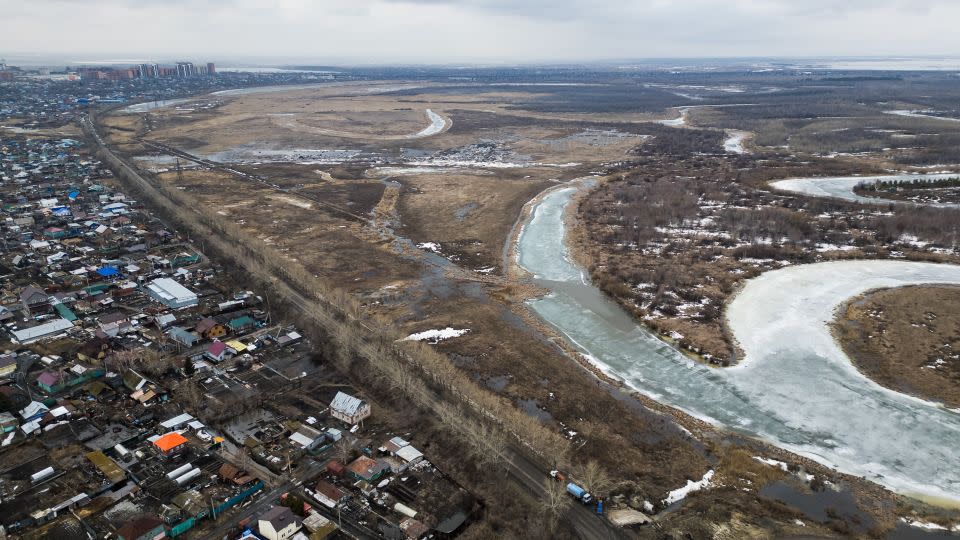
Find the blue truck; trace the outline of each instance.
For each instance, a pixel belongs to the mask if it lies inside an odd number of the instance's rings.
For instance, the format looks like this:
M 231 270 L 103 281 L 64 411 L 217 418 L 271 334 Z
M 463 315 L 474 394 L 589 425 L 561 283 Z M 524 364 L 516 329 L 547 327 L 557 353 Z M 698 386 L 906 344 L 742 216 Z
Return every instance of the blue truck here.
M 566 489 L 568 493 L 583 504 L 590 504 L 593 500 L 593 496 L 583 488 L 572 482 L 567 484 Z

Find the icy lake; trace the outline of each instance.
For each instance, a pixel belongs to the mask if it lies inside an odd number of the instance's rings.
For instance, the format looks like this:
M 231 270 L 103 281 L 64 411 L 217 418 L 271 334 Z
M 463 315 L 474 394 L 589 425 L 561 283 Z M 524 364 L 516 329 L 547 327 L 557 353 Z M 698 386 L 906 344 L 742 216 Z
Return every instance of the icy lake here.
M 728 321 L 746 356 L 738 367 L 726 369 L 710 368 L 691 360 L 653 336 L 588 282 L 583 271 L 570 261 L 564 242 L 563 212 L 576 188 L 570 187 L 549 192 L 538 204 L 525 224 L 516 247 L 517 262 L 552 293 L 530 302 L 531 309 L 565 336 L 602 370 L 648 396 L 722 427 L 763 438 L 779 446 L 851 474 L 863 476 L 902 493 L 936 496 L 960 501 L 960 413 L 882 388 L 857 372 L 833 340 L 826 325 L 841 302 L 869 289 L 922 283 L 960 283 L 960 266 L 894 261 L 847 261 L 796 266 L 770 272 L 749 281 L 728 308 Z

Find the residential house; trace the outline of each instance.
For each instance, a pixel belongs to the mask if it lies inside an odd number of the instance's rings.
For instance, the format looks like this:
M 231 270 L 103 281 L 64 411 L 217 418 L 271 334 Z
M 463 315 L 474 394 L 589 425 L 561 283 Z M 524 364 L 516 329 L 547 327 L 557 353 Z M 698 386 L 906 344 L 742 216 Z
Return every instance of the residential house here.
M 384 445 L 383 449 L 390 453 L 391 457 L 385 459 L 390 465 L 393 472 L 398 474 L 403 472 L 408 468 L 422 461 L 424 457 L 422 453 L 401 437 L 393 437 Z
M 243 333 L 252 330 L 256 325 L 256 321 L 250 316 L 246 315 L 232 319 L 227 323 L 231 331 L 235 333 Z
M 6 354 L 0 355 L 0 377 L 7 377 L 14 373 L 17 367 L 17 354 Z
M 175 315 L 167 313 L 169 314 L 164 314 L 158 315 L 154 317 L 154 321 L 157 326 L 161 330 L 169 326 L 177 321 L 177 317 Z
M 50 312 L 52 308 L 50 297 L 46 292 L 34 286 L 31 285 L 24 288 L 20 294 L 20 301 L 26 313 L 33 315 Z
M 224 360 L 226 356 L 227 348 L 226 344 L 217 340 L 210 344 L 205 352 L 205 356 L 216 362 L 220 362 Z
M 129 521 L 115 532 L 119 540 L 152 540 L 159 537 L 164 537 L 166 532 L 164 523 L 160 518 L 155 515 L 143 515 Z
M 227 482 L 240 486 L 253 482 L 255 478 L 245 471 L 229 463 L 224 463 L 217 472 L 220 478 Z
M 178 326 L 174 326 L 167 331 L 167 335 L 174 341 L 186 347 L 193 347 L 200 338 L 199 336 L 194 333 L 189 331 L 182 327 Z
M 37 385 L 47 393 L 54 393 L 62 390 L 65 386 L 63 381 L 64 377 L 60 372 L 48 371 L 43 371 L 37 378 Z
M 228 332 L 227 327 L 213 319 L 208 317 L 200 320 L 196 325 L 194 329 L 195 332 L 207 339 L 213 340 L 225 336 Z
M 310 540 L 323 540 L 333 534 L 337 529 L 336 524 L 315 511 L 311 511 L 303 520 L 303 526 L 310 534 L 309 536 Z
M 172 431 L 160 437 L 153 441 L 154 446 L 165 456 L 170 456 L 181 451 L 186 447 L 187 439 L 182 435 L 176 431 Z
M 291 537 L 300 530 L 302 524 L 301 520 L 294 515 L 291 509 L 285 506 L 274 506 L 259 516 L 258 521 L 258 531 L 260 535 L 268 540 L 285 540 Z
M 19 413 L 26 423 L 41 418 L 49 409 L 47 406 L 40 402 L 36 401 L 32 401 L 23 409 Z
M 312 450 L 320 446 L 326 439 L 325 435 L 319 431 L 308 426 L 302 426 L 296 431 L 290 435 L 289 439 L 294 445 L 307 451 Z
M 315 487 L 314 494 L 317 500 L 329 508 L 335 508 L 338 503 L 345 497 L 345 494 L 337 487 L 324 480 L 319 480 Z
M 49 393 L 53 393 L 58 392 L 66 388 L 78 385 L 102 376 L 105 372 L 99 368 L 90 368 L 79 364 L 75 364 L 68 369 L 56 372 L 47 370 L 42 372 L 37 378 L 37 383 L 40 388 Z
M 390 470 L 390 465 L 381 460 L 375 460 L 366 456 L 360 456 L 348 465 L 346 469 L 351 475 L 358 480 L 363 480 L 368 482 L 372 482 L 378 479 L 383 475 Z
M 364 401 L 343 392 L 338 392 L 335 396 L 330 405 L 330 409 L 331 415 L 340 420 L 352 425 L 359 423 L 364 419 L 370 416 L 371 412 L 370 405 Z
M 129 390 L 134 391 L 140 390 L 150 381 L 139 373 L 131 369 L 128 369 L 123 373 L 122 378 L 123 383 Z
M 0 412 L 0 433 L 8 433 L 16 430 L 19 424 L 13 414 L 9 412 Z

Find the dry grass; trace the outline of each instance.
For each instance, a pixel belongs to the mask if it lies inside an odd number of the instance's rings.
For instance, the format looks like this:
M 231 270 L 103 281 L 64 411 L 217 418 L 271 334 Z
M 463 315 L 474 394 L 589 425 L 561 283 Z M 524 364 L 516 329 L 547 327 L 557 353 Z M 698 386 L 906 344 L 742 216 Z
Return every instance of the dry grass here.
M 860 371 L 880 384 L 892 389 L 943 403 L 950 407 L 960 406 L 960 337 L 956 331 L 960 326 L 960 288 L 940 286 L 913 286 L 875 291 L 851 301 L 841 310 L 833 328 L 845 351 Z
M 444 252 L 456 255 L 462 266 L 475 269 L 499 265 L 504 243 L 524 203 L 552 183 L 547 181 L 478 174 L 430 174 L 404 177 L 399 180 L 404 185 L 398 206 L 402 226 L 399 232 L 417 242 L 439 242 Z

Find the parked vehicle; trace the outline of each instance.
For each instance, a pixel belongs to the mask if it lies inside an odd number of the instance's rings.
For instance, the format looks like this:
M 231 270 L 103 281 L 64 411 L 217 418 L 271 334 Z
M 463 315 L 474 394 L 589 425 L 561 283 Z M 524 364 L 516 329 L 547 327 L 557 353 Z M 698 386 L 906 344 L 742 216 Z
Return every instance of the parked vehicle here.
M 580 502 L 584 504 L 590 504 L 593 500 L 593 496 L 583 488 L 572 482 L 567 484 L 567 492 Z

